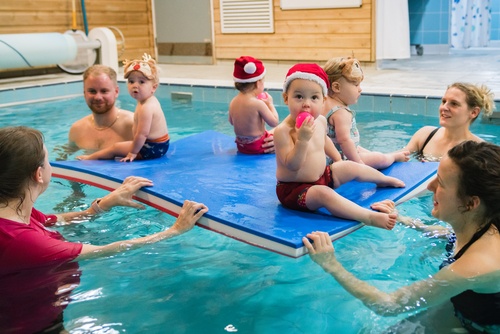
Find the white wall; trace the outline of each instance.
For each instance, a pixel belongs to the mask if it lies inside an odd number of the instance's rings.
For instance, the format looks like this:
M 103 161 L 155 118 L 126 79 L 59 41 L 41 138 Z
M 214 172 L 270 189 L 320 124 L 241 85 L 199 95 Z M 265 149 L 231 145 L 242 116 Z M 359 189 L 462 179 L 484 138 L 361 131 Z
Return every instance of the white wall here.
M 211 14 L 210 0 L 154 0 L 154 8 L 156 27 L 157 43 L 177 43 L 181 42 L 188 43 L 197 43 L 208 42 L 212 40 Z

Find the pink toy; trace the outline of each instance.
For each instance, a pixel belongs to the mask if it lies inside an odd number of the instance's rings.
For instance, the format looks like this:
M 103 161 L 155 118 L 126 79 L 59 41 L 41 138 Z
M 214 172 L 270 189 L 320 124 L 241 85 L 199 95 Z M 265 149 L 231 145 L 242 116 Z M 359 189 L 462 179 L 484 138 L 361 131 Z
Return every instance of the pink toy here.
M 263 92 L 259 94 L 258 93 L 257 98 L 263 100 L 261 99 L 266 99 L 267 97 L 267 93 L 265 92 Z
M 303 122 L 310 116 L 312 116 L 309 113 L 305 112 L 301 112 L 297 115 L 296 120 L 296 127 L 299 128 L 300 128 Z

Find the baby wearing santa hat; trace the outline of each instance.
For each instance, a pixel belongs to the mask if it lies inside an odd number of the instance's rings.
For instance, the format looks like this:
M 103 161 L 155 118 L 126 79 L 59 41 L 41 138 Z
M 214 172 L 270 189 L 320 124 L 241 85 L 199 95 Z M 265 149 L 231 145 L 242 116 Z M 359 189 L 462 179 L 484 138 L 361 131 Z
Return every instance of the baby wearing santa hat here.
M 288 106 L 290 114 L 275 128 L 274 138 L 277 166 L 276 173 L 277 179 L 276 192 L 279 200 L 283 206 L 294 210 L 307 211 L 314 211 L 321 208 L 325 208 L 334 216 L 359 221 L 372 226 L 391 230 L 395 225 L 397 215 L 378 212 L 364 208 L 339 195 L 334 189 L 347 182 L 355 179 L 362 182 L 372 182 L 380 186 L 404 187 L 404 183 L 398 179 L 384 175 L 376 169 L 350 161 L 342 161 L 339 153 L 327 135 L 327 123 L 325 117 L 321 114 L 330 84 L 326 73 L 319 65 L 311 63 L 303 63 L 292 66 L 286 76 L 283 87 L 283 95 L 284 103 Z M 325 154 L 337 162 L 330 165 L 325 165 Z M 299 113 L 303 119 L 300 123 L 296 121 Z
M 266 131 L 266 124 L 271 127 L 275 127 L 279 122 L 279 116 L 274 106 L 272 96 L 264 92 L 264 83 L 265 69 L 261 61 L 249 56 L 243 56 L 236 59 L 234 65 L 233 78 L 235 83 L 235 87 L 239 92 L 231 101 L 229 107 L 229 121 L 233 126 L 236 137 L 235 141 L 239 152 L 247 154 L 257 154 L 270 153 L 274 152 L 274 148 L 272 131 Z

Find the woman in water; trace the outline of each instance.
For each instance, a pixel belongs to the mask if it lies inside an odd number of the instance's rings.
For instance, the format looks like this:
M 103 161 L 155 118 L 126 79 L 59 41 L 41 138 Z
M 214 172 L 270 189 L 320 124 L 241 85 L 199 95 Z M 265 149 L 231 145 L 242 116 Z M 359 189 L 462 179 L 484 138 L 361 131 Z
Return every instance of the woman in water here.
M 0 333 L 58 333 L 63 330 L 62 312 L 67 304 L 68 295 L 79 282 L 79 270 L 77 260 L 107 256 L 175 237 L 192 229 L 194 225 L 208 209 L 205 205 L 186 200 L 173 226 L 160 232 L 133 239 L 115 242 L 105 245 L 94 245 L 66 241 L 60 233 L 46 228 L 55 224 L 66 224 L 87 219 L 92 216 L 102 213 L 116 206 L 124 206 L 143 208 L 141 204 L 134 202 L 131 197 L 141 188 L 154 185 L 150 180 L 138 177 L 127 177 L 121 186 L 101 199 L 97 199 L 85 211 L 51 215 L 47 215 L 35 209 L 35 203 L 38 198 L 47 188 L 51 179 L 52 170 L 41 131 L 21 126 L 0 128 L 0 296 Z
M 442 158 L 438 168 L 437 177 L 428 185 L 428 189 L 433 192 L 433 208 L 431 214 L 437 219 L 449 223 L 455 234 L 454 248 L 449 258 L 444 261 L 439 271 L 429 278 L 398 289 L 390 293 L 383 292 L 363 281 L 356 278 L 341 265 L 336 258 L 331 240 L 327 233 L 319 232 L 311 232 L 303 241 L 309 252 L 311 258 L 338 281 L 349 293 L 358 298 L 368 307 L 380 315 L 389 316 L 439 305 L 446 306 L 448 299 L 452 303 L 456 317 L 460 320 L 461 325 L 471 332 L 500 333 L 500 205 L 500 146 L 485 142 L 466 141 L 453 148 Z M 453 324 L 445 324 L 447 319 L 453 319 L 449 313 L 445 318 L 441 313 L 438 320 L 441 331 L 446 326 L 453 328 Z M 372 205 L 374 209 L 386 211 L 387 203 Z M 455 327 L 460 324 L 455 320 Z
M 483 110 L 485 115 L 490 115 L 495 108 L 494 95 L 489 88 L 484 85 L 480 86 L 467 83 L 454 83 L 447 88 L 443 97 L 439 110 L 439 123 L 440 127 L 429 126 L 425 126 L 416 131 L 404 149 L 416 155 L 418 159 L 426 161 L 438 161 L 450 149 L 463 141 L 472 140 L 479 143 L 483 140 L 470 131 L 470 126 L 478 117 Z

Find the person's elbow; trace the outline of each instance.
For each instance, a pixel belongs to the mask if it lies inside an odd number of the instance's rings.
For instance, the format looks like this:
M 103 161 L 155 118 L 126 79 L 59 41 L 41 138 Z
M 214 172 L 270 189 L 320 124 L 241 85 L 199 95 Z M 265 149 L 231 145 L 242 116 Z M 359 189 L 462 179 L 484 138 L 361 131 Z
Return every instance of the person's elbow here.
M 387 317 L 397 316 L 403 312 L 402 308 L 398 305 L 392 302 L 378 302 L 376 303 L 365 303 L 365 307 L 366 306 L 370 309 L 376 314 L 380 316 Z

